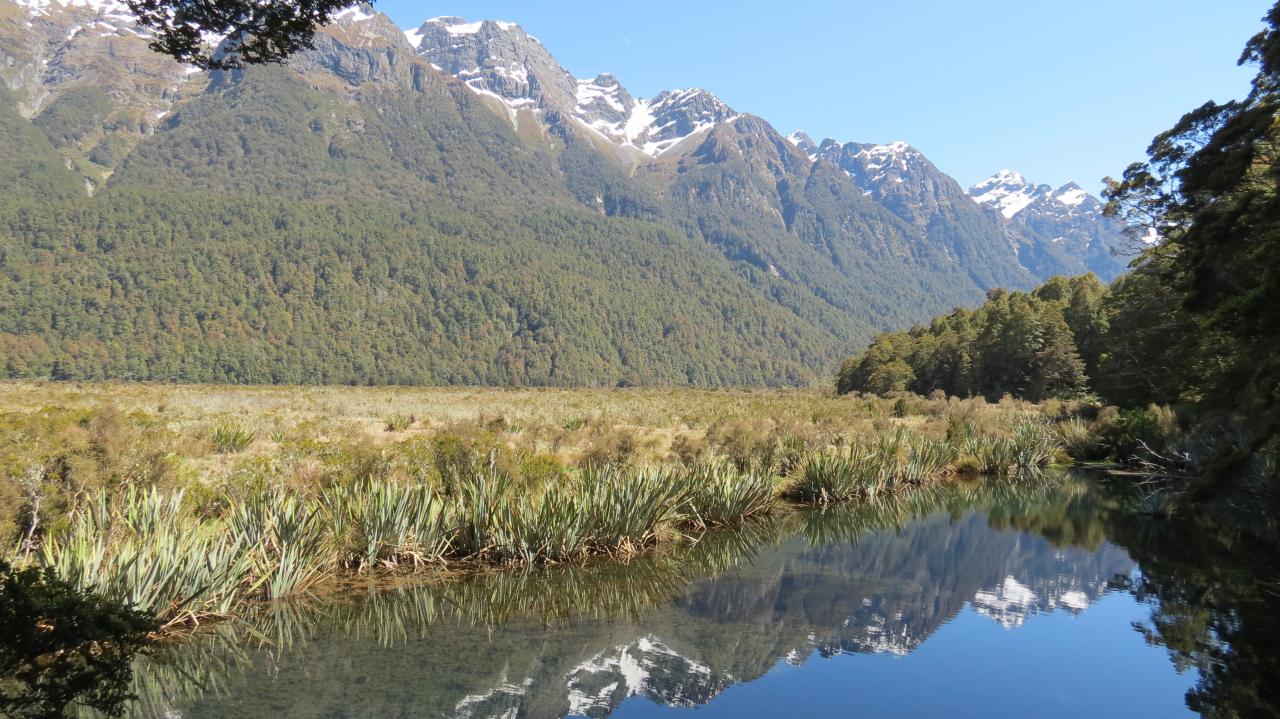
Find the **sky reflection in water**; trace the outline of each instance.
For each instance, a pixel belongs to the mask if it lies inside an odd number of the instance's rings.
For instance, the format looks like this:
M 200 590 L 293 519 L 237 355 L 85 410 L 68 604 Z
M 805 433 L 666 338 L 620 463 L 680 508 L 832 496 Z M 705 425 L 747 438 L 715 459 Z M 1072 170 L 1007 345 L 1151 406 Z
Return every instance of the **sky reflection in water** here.
M 1135 625 L 1150 628 L 1160 607 L 1127 551 L 1108 539 L 1123 520 L 1122 502 L 1100 497 L 1085 483 L 1066 479 L 1051 489 L 1014 485 L 997 488 L 950 488 L 884 506 L 796 514 L 621 567 L 607 565 L 485 577 L 468 581 L 397 589 L 345 601 L 287 605 L 140 661 L 138 716 L 201 717 L 289 716 L 294 717 L 634 717 L 913 716 L 1170 717 L 1190 715 L 1185 696 L 1201 676 L 1193 665 L 1179 674 L 1166 647 L 1146 641 Z

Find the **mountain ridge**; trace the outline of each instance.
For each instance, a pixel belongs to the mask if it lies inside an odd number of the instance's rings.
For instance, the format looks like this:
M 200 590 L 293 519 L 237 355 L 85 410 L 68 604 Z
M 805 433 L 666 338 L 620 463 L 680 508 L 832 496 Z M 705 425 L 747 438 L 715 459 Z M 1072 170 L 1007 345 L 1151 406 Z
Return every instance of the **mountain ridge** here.
M 928 222 L 859 186 L 850 171 L 799 149 L 762 118 L 735 110 L 706 90 L 668 91 L 636 100 L 612 74 L 576 79 L 515 23 L 436 17 L 407 32 L 366 5 L 345 11 L 317 35 L 316 46 L 278 67 L 204 73 L 149 53 L 144 35 L 113 16 L 107 29 L 80 32 L 111 8 L 45 2 L 37 11 L 0 0 L 0 77 L 11 90 L 14 112 L 45 136 L 21 149 L 61 187 L 87 182 L 85 195 L 62 208 L 0 207 L 0 221 L 11 231 L 0 272 L 0 345 L 9 376 L 100 377 L 209 381 L 578 384 L 808 384 L 875 333 L 976 301 L 994 283 L 1032 284 L 1005 226 L 959 232 L 950 214 Z M 140 65 L 107 61 L 138 56 Z

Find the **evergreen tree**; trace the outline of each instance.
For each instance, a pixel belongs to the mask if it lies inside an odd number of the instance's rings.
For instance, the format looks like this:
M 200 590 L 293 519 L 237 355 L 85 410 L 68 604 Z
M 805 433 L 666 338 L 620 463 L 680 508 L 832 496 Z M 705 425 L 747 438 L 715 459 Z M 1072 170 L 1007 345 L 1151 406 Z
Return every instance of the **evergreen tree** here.
M 297 52 L 312 47 L 316 29 L 328 23 L 336 13 L 357 3 L 349 0 L 125 0 L 141 26 L 152 29 L 157 35 L 150 47 L 184 62 L 208 69 L 230 69 L 247 65 L 280 62 Z M 207 47 L 208 36 L 228 38 L 218 52 L 210 54 Z
M 1265 17 L 1266 28 L 1249 41 L 1239 62 L 1259 67 L 1247 99 L 1220 104 L 1210 102 L 1186 114 L 1173 128 L 1155 138 L 1148 150 L 1148 161 L 1129 166 L 1121 181 L 1109 181 L 1108 213 L 1125 217 L 1137 233 L 1158 232 L 1161 241 L 1143 252 L 1140 277 L 1130 289 L 1143 285 L 1172 306 L 1162 309 L 1152 305 L 1159 300 L 1129 295 L 1120 312 L 1159 317 L 1164 327 L 1163 344 L 1177 346 L 1191 372 L 1179 372 L 1173 367 L 1156 367 L 1164 376 L 1156 394 L 1177 396 L 1194 404 L 1199 414 L 1214 413 L 1253 420 L 1255 448 L 1280 435 L 1280 166 L 1276 165 L 1280 130 L 1280 6 L 1278 2 Z M 1154 341 L 1145 343 L 1135 361 L 1149 367 L 1172 359 Z M 1121 323 L 1139 324 L 1135 319 L 1121 317 Z

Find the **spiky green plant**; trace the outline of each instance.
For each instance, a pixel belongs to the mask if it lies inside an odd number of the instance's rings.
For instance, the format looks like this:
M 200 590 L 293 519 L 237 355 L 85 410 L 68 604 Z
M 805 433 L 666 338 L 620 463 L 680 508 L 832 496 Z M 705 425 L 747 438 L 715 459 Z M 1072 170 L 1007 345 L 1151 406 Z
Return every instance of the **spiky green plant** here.
M 588 531 L 596 548 L 605 553 L 627 553 L 656 542 L 668 533 L 673 533 L 682 518 L 685 504 L 691 493 L 691 485 L 685 477 L 665 469 L 652 469 L 629 471 L 611 465 L 600 467 L 589 467 L 582 472 L 578 480 L 588 518 Z
M 249 430 L 230 424 L 223 424 L 214 428 L 209 437 L 210 441 L 218 453 L 228 454 L 242 452 L 254 441 L 256 434 Z
M 1012 442 L 1014 447 L 1014 465 L 1019 470 L 1037 469 L 1047 466 L 1053 462 L 1062 446 L 1059 437 L 1051 425 L 1044 421 L 1026 420 L 1016 425 L 1013 432 Z
M 462 556 L 481 556 L 489 554 L 500 554 L 509 544 L 509 531 L 512 523 L 511 498 L 511 478 L 505 473 L 491 469 L 483 472 L 477 472 L 461 481 L 452 508 L 458 531 L 456 549 Z
M 416 422 L 416 418 L 412 415 L 398 414 L 394 414 L 387 417 L 385 421 L 385 431 L 390 432 L 400 432 L 408 429 Z
M 253 547 L 255 581 L 250 589 L 269 599 L 276 599 L 305 589 L 321 579 L 331 563 L 324 547 L 332 536 L 327 532 L 319 504 L 292 493 L 277 489 L 269 489 L 230 504 L 227 523 L 230 536 L 243 546 Z
M 867 458 L 863 447 L 851 448 L 851 454 L 856 451 L 859 456 L 847 458 L 822 452 L 810 454 L 802 463 L 800 475 L 791 485 L 787 494 L 802 502 L 823 504 L 853 499 L 868 489 L 862 465 Z
M 446 527 L 447 521 L 443 500 L 434 495 L 428 487 L 405 485 L 387 481 L 369 480 L 352 486 L 334 486 L 325 491 L 321 496 L 330 530 L 337 545 L 339 564 L 362 572 L 379 565 L 393 569 L 403 562 L 410 562 L 415 566 L 441 558 L 449 552 L 451 535 Z
M 977 473 L 985 475 L 1006 475 L 1012 473 L 1016 468 L 1016 448 L 1012 440 L 1005 437 L 975 434 L 967 439 L 965 443 L 965 452 L 974 459 L 974 469 Z
M 92 590 L 155 616 L 164 623 L 206 615 L 227 613 L 239 599 L 252 570 L 252 549 L 227 533 L 219 521 L 200 522 L 184 509 L 181 492 L 167 494 L 155 489 L 144 491 L 129 487 L 114 502 L 102 493 L 74 517 L 67 533 L 50 537 L 43 547 L 41 561 L 63 579 L 82 591 Z
M 753 468 L 741 474 L 732 466 L 717 463 L 696 466 L 685 473 L 685 481 L 689 482 L 691 491 L 690 502 L 692 520 L 697 527 L 704 528 L 737 525 L 771 511 L 776 507 L 777 483 L 775 475 L 765 469 Z

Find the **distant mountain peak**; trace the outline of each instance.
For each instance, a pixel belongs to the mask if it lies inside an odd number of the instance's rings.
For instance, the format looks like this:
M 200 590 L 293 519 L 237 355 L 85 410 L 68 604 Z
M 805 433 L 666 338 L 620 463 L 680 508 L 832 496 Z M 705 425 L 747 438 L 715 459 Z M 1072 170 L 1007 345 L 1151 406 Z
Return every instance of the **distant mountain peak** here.
M 815 159 L 818 151 L 818 146 L 808 134 L 802 130 L 797 130 L 786 137 L 786 139 L 812 159 Z
M 578 80 L 576 116 L 584 125 L 613 142 L 639 151 L 653 158 L 662 154 L 683 140 L 736 117 L 736 113 L 711 92 L 697 88 L 664 91 L 650 100 L 635 100 L 611 74 L 604 73 L 591 80 Z
M 119 0 L 15 0 L 16 4 L 27 9 L 34 15 L 42 15 L 59 8 L 73 8 L 90 10 L 99 15 L 122 15 L 132 18 L 132 14 L 127 5 Z
M 891 175 L 900 182 L 903 176 L 911 170 L 912 161 L 923 156 L 907 143 L 901 140 L 887 144 L 873 145 L 862 145 L 855 156 L 864 160 L 865 169 L 871 177 L 872 182 L 882 181 Z
M 333 16 L 332 21 L 339 22 L 354 23 L 372 19 L 377 16 L 371 4 L 367 3 L 359 3 L 343 10 Z
M 926 169 L 927 161 L 921 153 L 906 142 L 898 141 L 884 144 L 846 143 L 826 138 L 815 152 L 816 156 L 826 159 L 840 167 L 867 193 L 883 196 L 884 185 L 904 182 L 917 171 Z
M 999 171 L 986 180 L 970 188 L 969 194 L 977 203 L 995 208 L 1005 219 L 1011 219 L 1038 199 L 1051 193 L 1051 189 L 1046 185 L 1035 186 L 1018 172 L 1007 169 Z
M 976 203 L 997 209 L 1007 220 L 1035 205 L 1060 205 L 1056 212 L 1080 209 L 1092 213 L 1100 208 L 1101 203 L 1075 182 L 1068 182 L 1055 190 L 1045 184 L 1034 184 L 1018 172 L 1006 169 L 998 172 L 970 189 L 969 193 Z
M 442 16 L 427 20 L 426 24 L 438 25 L 444 27 L 447 32 L 452 35 L 468 35 L 477 34 L 487 29 L 491 32 L 496 31 L 504 32 L 519 29 L 519 25 L 513 22 L 504 21 L 484 20 L 469 22 L 463 18 L 454 16 Z
M 1089 194 L 1082 188 L 1074 182 L 1069 182 L 1056 190 L 1053 194 L 1053 198 L 1057 201 L 1068 207 L 1078 207 L 1086 203 L 1087 200 L 1091 199 Z

